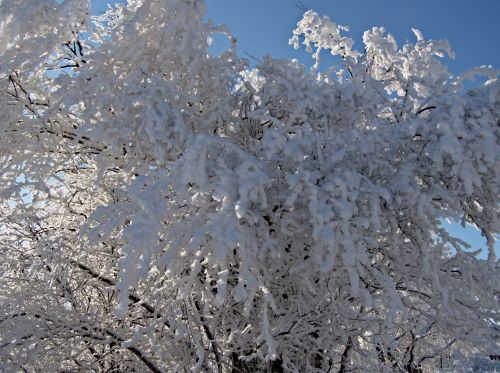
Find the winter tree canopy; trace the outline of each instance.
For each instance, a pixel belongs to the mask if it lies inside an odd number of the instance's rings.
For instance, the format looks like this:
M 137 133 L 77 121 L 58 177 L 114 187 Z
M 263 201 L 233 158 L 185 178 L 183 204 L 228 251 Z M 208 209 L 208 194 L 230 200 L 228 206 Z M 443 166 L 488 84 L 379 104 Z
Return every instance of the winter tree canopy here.
M 290 45 L 308 50 L 316 64 L 309 70 L 295 60 L 277 60 L 269 56 L 253 65 L 238 56 L 236 42 L 228 29 L 205 20 L 204 0 L 132 0 L 91 18 L 88 3 L 81 0 L 0 0 L 0 366 L 2 371 L 51 372 L 422 372 L 459 370 L 468 355 L 488 356 L 499 352 L 499 262 L 494 253 L 495 234 L 499 233 L 500 87 L 497 71 L 484 66 L 454 78 L 440 59 L 454 52 L 445 40 L 428 40 L 416 29 L 414 42 L 401 46 L 381 27 L 364 32 L 363 45 L 357 50 L 345 27 L 308 10 L 291 34 Z M 484 261 L 441 225 L 446 219 L 476 226 L 488 241 L 489 255 Z M 230 47 L 218 57 L 208 51 L 213 33 L 226 34 Z M 320 56 L 326 52 L 338 57 L 342 67 L 321 65 Z M 463 82 L 479 73 L 487 82 L 469 90 Z

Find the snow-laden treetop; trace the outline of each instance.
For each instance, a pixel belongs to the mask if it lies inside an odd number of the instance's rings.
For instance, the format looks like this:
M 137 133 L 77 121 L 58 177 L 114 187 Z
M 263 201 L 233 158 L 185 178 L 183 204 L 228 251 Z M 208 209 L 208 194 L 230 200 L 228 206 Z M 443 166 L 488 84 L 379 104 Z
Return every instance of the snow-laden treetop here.
M 311 71 L 296 61 L 266 57 L 253 68 L 237 55 L 236 40 L 224 26 L 205 21 L 205 3 L 200 0 L 130 0 L 92 18 L 86 1 L 0 0 L 0 191 L 2 198 L 0 225 L 0 274 L 9 279 L 0 288 L 0 330 L 0 361 L 7 366 L 50 364 L 71 367 L 79 341 L 88 341 L 90 319 L 115 347 L 134 355 L 142 365 L 120 359 L 120 370 L 148 368 L 159 371 L 254 369 L 273 366 L 288 371 L 327 371 L 331 368 L 416 372 L 419 366 L 434 367 L 439 357 L 452 367 L 464 351 L 493 351 L 498 348 L 498 264 L 493 245 L 499 231 L 500 85 L 497 71 L 485 66 L 453 78 L 440 58 L 454 53 L 446 41 L 427 40 L 415 29 L 415 42 L 401 46 L 381 27 L 364 32 L 362 50 L 356 50 L 347 28 L 308 10 L 289 39 L 295 48 L 305 47 L 316 62 Z M 477 260 L 462 241 L 453 237 L 440 225 L 445 218 L 480 228 L 489 246 L 488 261 Z M 51 357 L 43 353 L 60 336 L 48 320 L 53 313 L 73 341 Z M 208 53 L 212 33 L 226 34 L 231 47 L 218 57 Z M 341 57 L 343 66 L 319 69 L 322 50 Z M 486 75 L 487 83 L 470 90 L 463 89 L 463 81 L 477 74 Z M 16 322 L 21 316 L 32 321 L 31 337 L 23 338 Z M 83 295 L 89 280 L 95 291 L 112 292 L 110 298 Z M 90 349 L 84 356 L 90 361 L 98 358 Z M 36 335 L 39 349 L 29 351 Z M 37 297 L 52 288 L 42 301 Z

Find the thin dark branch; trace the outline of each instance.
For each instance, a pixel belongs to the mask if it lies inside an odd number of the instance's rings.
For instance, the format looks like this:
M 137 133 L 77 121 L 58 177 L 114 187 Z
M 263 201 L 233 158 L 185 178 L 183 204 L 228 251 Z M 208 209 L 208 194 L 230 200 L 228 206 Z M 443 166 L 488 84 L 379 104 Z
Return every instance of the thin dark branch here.
M 427 106 L 429 107 L 422 108 L 417 111 L 416 115 L 418 115 L 424 112 L 429 110 L 436 109 L 436 106 Z
M 88 274 L 95 279 L 96 279 L 107 285 L 112 286 L 116 286 L 116 281 L 107 277 L 101 275 L 89 267 L 84 264 L 74 260 L 71 260 L 71 263 Z M 156 312 L 155 308 L 149 304 L 141 300 L 139 296 L 133 293 L 129 293 L 129 300 L 134 303 L 138 303 L 143 308 L 151 314 L 155 314 Z M 165 325 L 170 328 L 168 322 L 165 322 Z M 162 315 L 157 314 L 159 318 Z
M 209 328 L 203 315 L 201 315 L 200 311 L 201 309 L 197 301 L 194 301 L 194 304 L 198 313 L 204 331 L 206 335 L 208 340 L 210 341 L 212 349 L 217 366 L 218 370 L 218 373 L 222 373 L 223 372 L 221 363 L 221 359 L 216 342 L 212 333 Z

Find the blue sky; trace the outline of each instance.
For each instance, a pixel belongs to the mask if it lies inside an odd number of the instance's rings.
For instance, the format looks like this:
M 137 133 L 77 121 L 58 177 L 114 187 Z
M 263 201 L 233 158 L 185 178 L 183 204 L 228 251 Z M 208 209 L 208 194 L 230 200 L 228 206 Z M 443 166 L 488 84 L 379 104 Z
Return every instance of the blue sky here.
M 208 16 L 216 23 L 225 23 L 238 39 L 240 48 L 257 57 L 270 53 L 275 57 L 286 58 L 296 58 L 310 65 L 309 57 L 302 53 L 296 51 L 287 43 L 292 31 L 303 12 L 299 8 L 298 3 L 323 15 L 327 15 L 336 23 L 349 26 L 351 37 L 356 41 L 356 45 L 362 50 L 361 38 L 364 31 L 375 26 L 383 26 L 392 34 L 400 44 L 415 40 L 410 28 L 414 27 L 421 30 L 426 38 L 449 40 L 456 53 L 456 61 L 447 61 L 452 74 L 458 74 L 469 68 L 482 65 L 492 65 L 496 68 L 500 68 L 500 0 L 348 0 L 304 0 L 300 2 L 292 0 L 252 0 L 207 0 Z
M 411 28 L 419 28 L 427 39 L 448 39 L 456 54 L 456 59 L 445 61 L 454 76 L 476 66 L 489 65 L 500 69 L 500 0 L 343 0 L 247 0 L 206 0 L 208 8 L 207 18 L 217 24 L 224 23 L 237 39 L 240 53 L 243 57 L 246 53 L 259 58 L 269 53 L 278 58 L 296 58 L 308 66 L 312 66 L 312 58 L 303 51 L 296 51 L 287 42 L 303 12 L 300 8 L 312 9 L 323 15 L 327 15 L 336 23 L 350 27 L 349 35 L 356 41 L 355 46 L 362 50 L 361 38 L 364 31 L 375 26 L 384 26 L 389 33 L 393 34 L 400 45 L 415 40 Z M 447 226 L 451 233 L 460 237 L 470 243 L 474 249 L 485 247 L 485 240 L 478 231 L 472 228 L 465 229 L 456 224 Z M 94 13 L 100 13 L 106 6 L 107 0 L 92 0 Z M 214 52 L 225 45 L 221 38 L 215 38 Z M 500 255 L 500 245 L 497 240 L 496 251 Z M 328 63 L 333 61 L 323 58 L 321 62 Z

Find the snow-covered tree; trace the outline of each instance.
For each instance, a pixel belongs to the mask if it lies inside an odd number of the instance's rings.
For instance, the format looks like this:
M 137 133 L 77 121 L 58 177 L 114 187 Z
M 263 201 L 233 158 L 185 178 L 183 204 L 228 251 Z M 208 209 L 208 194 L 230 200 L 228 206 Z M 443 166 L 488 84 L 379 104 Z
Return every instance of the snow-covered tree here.
M 303 44 L 317 62 L 310 71 L 295 60 L 277 60 L 267 56 L 253 68 L 237 55 L 235 39 L 225 27 L 204 21 L 205 3 L 201 0 L 132 0 L 91 18 L 85 0 L 0 0 L 0 364 L 5 371 L 49 372 L 56 371 L 249 372 L 253 371 L 298 372 L 420 372 L 461 368 L 468 355 L 494 355 L 499 349 L 499 264 L 494 251 L 495 234 L 499 233 L 500 87 L 498 72 L 485 66 L 453 78 L 439 58 L 454 54 L 446 41 L 427 40 L 415 29 L 416 42 L 400 47 L 382 27 L 364 32 L 364 51 L 356 51 L 344 27 L 307 10 L 289 42 L 299 49 Z M 473 225 L 483 232 L 489 247 L 488 260 L 481 260 L 441 225 L 447 219 Z M 230 48 L 218 57 L 207 52 L 213 33 L 226 34 Z M 319 68 L 322 50 L 339 57 L 342 67 Z M 463 81 L 476 74 L 486 75 L 486 83 L 473 89 L 463 89 Z

